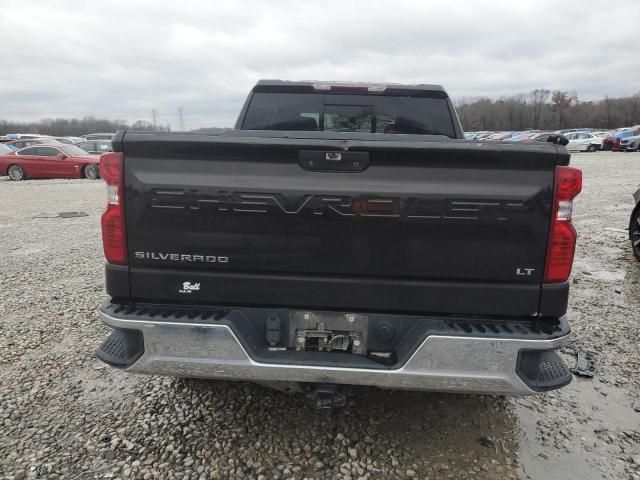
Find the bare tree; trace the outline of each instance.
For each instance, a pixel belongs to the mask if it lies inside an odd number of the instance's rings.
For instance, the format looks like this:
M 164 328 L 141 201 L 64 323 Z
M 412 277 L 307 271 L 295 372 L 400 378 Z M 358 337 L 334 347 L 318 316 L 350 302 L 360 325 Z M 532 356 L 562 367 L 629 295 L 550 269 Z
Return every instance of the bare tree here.
M 550 90 L 546 89 L 533 89 L 529 94 L 532 116 L 532 125 L 534 129 L 539 129 L 540 126 L 543 109 L 548 99 L 550 94 Z
M 611 99 L 610 99 L 607 94 L 602 102 L 602 109 L 606 128 L 611 128 L 612 123 L 611 114 Z
M 554 90 L 551 95 L 552 106 L 551 107 L 553 112 L 556 113 L 557 119 L 557 128 L 562 129 L 565 125 L 566 115 L 577 102 L 577 95 L 566 91 Z
M 629 98 L 625 103 L 626 116 L 625 123 L 629 125 L 634 125 L 640 123 L 640 92 L 639 92 Z
M 470 119 L 466 118 L 467 111 L 467 107 L 469 103 L 467 97 L 462 97 L 461 99 L 454 101 L 454 105 L 459 117 L 460 121 L 463 125 L 469 123 Z
M 535 89 L 526 94 L 515 95 L 494 100 L 487 98 L 474 98 L 466 97 L 457 103 L 464 129 L 469 131 L 488 130 L 522 130 L 531 128 L 553 130 L 560 128 L 584 127 L 613 128 L 640 124 L 640 92 L 632 96 L 619 98 L 609 98 L 593 101 L 579 101 L 575 92 L 558 90 L 553 93 L 546 89 Z

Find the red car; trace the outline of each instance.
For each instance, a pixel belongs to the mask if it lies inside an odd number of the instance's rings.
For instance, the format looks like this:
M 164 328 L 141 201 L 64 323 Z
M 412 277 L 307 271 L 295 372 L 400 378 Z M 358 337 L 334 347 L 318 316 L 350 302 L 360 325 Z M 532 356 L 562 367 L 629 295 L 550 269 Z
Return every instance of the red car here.
M 42 145 L 38 144 L 27 147 L 12 153 L 0 154 L 0 176 L 8 175 L 13 180 L 22 180 L 26 178 L 84 178 L 95 179 L 99 178 L 99 156 L 89 154 L 85 151 L 73 145 Z

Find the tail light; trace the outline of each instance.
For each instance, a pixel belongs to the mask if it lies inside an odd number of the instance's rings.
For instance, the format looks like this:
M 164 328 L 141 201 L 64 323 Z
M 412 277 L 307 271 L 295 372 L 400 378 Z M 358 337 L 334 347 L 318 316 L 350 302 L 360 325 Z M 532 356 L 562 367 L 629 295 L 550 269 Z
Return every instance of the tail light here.
M 99 168 L 101 176 L 107 184 L 107 206 L 101 220 L 104 252 L 106 259 L 109 263 L 127 265 L 128 261 L 126 245 L 126 233 L 124 213 L 123 194 L 124 190 L 123 156 L 122 152 L 112 152 L 101 155 Z
M 569 277 L 572 267 L 576 241 L 576 232 L 571 222 L 573 199 L 580 193 L 582 186 L 582 172 L 578 169 L 562 166 L 557 166 L 555 172 L 555 181 L 552 216 L 546 260 L 544 282 L 551 283 L 565 282 Z

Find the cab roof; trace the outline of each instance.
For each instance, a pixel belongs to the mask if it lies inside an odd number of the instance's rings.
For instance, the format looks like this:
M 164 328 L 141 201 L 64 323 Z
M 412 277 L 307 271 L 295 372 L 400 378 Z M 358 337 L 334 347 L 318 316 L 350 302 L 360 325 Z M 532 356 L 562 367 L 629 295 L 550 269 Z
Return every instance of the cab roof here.
M 303 81 L 293 81 L 264 79 L 258 81 L 251 91 L 256 92 L 311 93 L 328 93 L 397 95 L 405 94 L 411 96 L 420 96 L 426 94 L 443 98 L 449 97 L 441 85 L 427 84 L 370 83 L 364 82 L 326 81 L 317 81 L 313 80 Z

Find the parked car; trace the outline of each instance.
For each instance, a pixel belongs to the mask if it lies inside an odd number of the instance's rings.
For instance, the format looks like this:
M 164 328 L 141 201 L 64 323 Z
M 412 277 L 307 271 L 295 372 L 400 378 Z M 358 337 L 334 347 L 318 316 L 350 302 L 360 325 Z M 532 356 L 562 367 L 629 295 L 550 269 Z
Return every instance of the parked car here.
M 620 149 L 621 141 L 626 138 L 640 134 L 640 128 L 634 128 L 627 128 L 617 131 L 603 140 L 602 147 L 603 150 L 608 150 L 619 151 Z
M 605 137 L 602 142 L 601 150 L 605 151 L 609 151 L 612 150 L 613 140 L 614 135 L 615 137 L 615 133 L 611 133 Z
M 85 177 L 91 179 L 99 178 L 98 166 L 99 162 L 99 156 L 89 154 L 83 150 L 73 145 L 55 144 L 44 145 L 36 144 L 17 151 L 0 155 L 0 176 L 8 175 L 13 180 L 19 181 L 28 178 L 80 178 Z
M 571 223 L 572 199 L 581 191 L 581 171 L 571 167 L 569 151 L 552 145 L 462 141 L 463 132 L 448 95 L 441 86 L 344 84 L 271 81 L 260 81 L 249 94 L 233 131 L 193 139 L 170 133 L 120 132 L 113 141 L 114 152 L 101 155 L 100 168 L 110 196 L 101 221 L 108 300 L 100 308 L 100 317 L 113 330 L 95 353 L 103 361 L 126 372 L 255 381 L 302 392 L 321 409 L 345 404 L 345 384 L 421 390 L 499 394 L 534 394 L 566 386 L 573 376 L 555 350 L 570 341 L 566 312 L 576 233 Z M 422 132 L 439 135 L 426 141 Z
M 20 140 L 29 139 L 39 138 L 48 137 L 48 135 L 39 134 L 35 133 L 37 134 L 8 134 L 8 135 Z
M 607 133 L 602 134 L 597 132 L 596 133 L 584 131 L 566 133 L 565 135 L 568 140 L 567 148 L 571 151 L 576 151 L 593 152 L 601 149 L 604 138 Z
M 95 140 L 91 141 L 84 141 L 74 144 L 91 154 L 100 154 L 112 151 L 112 146 L 111 141 L 107 140 Z
M 93 133 L 84 136 L 84 140 L 111 140 L 115 134 L 113 133 Z
M 477 132 L 475 136 L 474 135 L 474 140 L 481 140 L 486 139 L 491 136 L 495 134 L 495 132 L 488 132 L 484 131 L 482 132 Z
M 621 139 L 619 149 L 625 151 L 636 151 L 640 150 L 640 135 L 636 135 L 628 137 Z
M 486 140 L 505 141 L 511 139 L 515 132 L 511 132 L 510 131 L 506 132 L 498 132 L 486 138 Z
M 3 143 L 0 143 L 0 155 L 1 155 L 14 152 L 15 151 Z
M 632 250 L 637 260 L 640 260 L 640 188 L 633 193 L 634 204 L 634 208 L 631 215 L 628 229 Z
M 547 142 L 565 146 L 570 142 L 565 135 L 559 134 L 555 132 L 541 132 L 524 139 L 523 141 L 528 142 L 534 141 L 541 142 Z
M 516 141 L 516 142 L 525 140 L 541 132 L 538 130 L 528 130 L 530 131 L 525 131 L 519 132 L 508 139 L 510 141 Z
M 14 140 L 7 142 L 6 141 L 6 145 L 10 147 L 13 151 L 17 151 L 21 149 L 31 145 L 42 144 L 63 144 L 55 139 L 47 137 L 39 137 L 37 138 L 30 138 L 26 139 Z
M 555 133 L 559 134 L 566 135 L 570 133 L 587 131 L 591 131 L 594 129 L 590 128 L 571 128 L 569 129 L 564 129 L 555 131 Z
M 491 136 L 495 134 L 497 132 L 489 131 L 481 131 L 483 132 L 478 132 L 474 138 L 475 140 L 479 140 L 486 139 Z
M 70 137 L 66 137 L 62 136 L 64 137 L 49 137 L 55 139 L 59 142 L 65 144 L 73 144 L 77 142 L 77 141 Z M 82 141 L 83 139 L 79 140 Z

